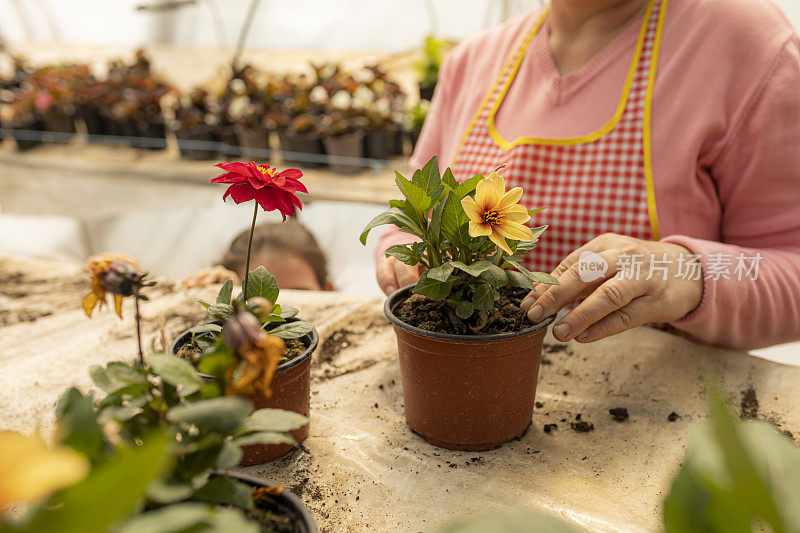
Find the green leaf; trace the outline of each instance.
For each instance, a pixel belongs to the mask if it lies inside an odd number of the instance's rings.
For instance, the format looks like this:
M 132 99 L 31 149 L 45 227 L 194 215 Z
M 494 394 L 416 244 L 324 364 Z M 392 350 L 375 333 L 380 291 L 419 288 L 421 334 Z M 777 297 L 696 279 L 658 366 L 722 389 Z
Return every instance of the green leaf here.
M 461 204 L 454 193 L 450 193 L 445 200 L 445 205 L 442 218 L 442 235 L 449 241 L 457 246 L 462 246 L 472 241 L 468 233 L 468 217 Z
M 73 387 L 64 392 L 58 400 L 56 407 L 57 429 L 56 433 L 59 438 L 60 443 L 68 446 L 85 455 L 95 463 L 103 457 L 103 450 L 105 443 L 101 426 L 97 421 L 94 405 L 91 396 L 84 396 L 78 389 Z
M 232 304 L 233 279 L 228 279 L 222 285 L 216 299 L 216 304 Z
M 458 317 L 462 319 L 467 319 L 472 316 L 475 310 L 475 306 L 470 302 L 466 301 L 463 301 L 458 303 L 456 307 L 455 312 Z
M 209 315 L 216 320 L 223 321 L 223 322 L 230 318 L 233 313 L 233 307 L 228 304 L 212 304 L 208 309 Z
M 279 295 L 279 290 L 276 278 L 270 274 L 264 266 L 260 266 L 248 274 L 246 299 L 257 297 L 261 297 L 265 298 L 274 304 L 276 303 Z
M 402 262 L 411 266 L 415 266 L 420 263 L 421 257 L 417 250 L 420 248 L 409 243 L 409 245 L 394 245 L 389 247 L 386 252 L 386 255 L 395 257 Z M 422 243 L 413 243 L 417 245 Z
M 428 275 L 428 270 L 421 275 L 412 292 L 415 294 L 420 294 L 436 301 L 440 301 L 448 297 L 452 289 L 454 282 L 452 278 L 445 282 L 441 282 L 430 278 Z
M 423 167 L 423 168 L 415 172 L 412 178 L 414 184 L 421 188 L 421 190 L 430 195 L 434 191 L 440 186 L 441 182 L 439 171 L 437 156 L 433 156 Z
M 204 429 L 208 429 L 222 435 L 229 435 L 239 428 L 252 409 L 251 403 L 244 398 L 236 396 L 225 396 L 191 403 L 174 407 L 167 412 L 167 419 L 172 422 L 190 424 Z
M 204 383 L 191 363 L 183 359 L 176 356 L 163 354 L 155 354 L 147 357 L 147 362 L 151 367 L 153 372 L 158 375 L 166 382 L 176 387 L 181 396 L 188 396 L 201 389 Z
M 446 196 L 444 200 L 439 200 L 432 210 L 428 230 L 429 238 L 432 242 L 437 243 L 441 241 L 441 232 L 443 215 L 446 204 Z M 450 191 L 447 191 L 446 195 L 450 195 Z
M 197 365 L 197 369 L 203 373 L 215 376 L 219 378 L 223 377 L 227 371 L 235 362 L 235 357 L 230 349 L 226 347 L 203 355 Z
M 111 526 L 132 513 L 138 508 L 150 482 L 164 471 L 170 457 L 166 450 L 166 439 L 162 436 L 154 434 L 144 438 L 144 444 L 130 450 L 118 448 L 119 454 L 101 466 L 94 468 L 89 477 L 82 482 L 58 493 L 54 498 L 53 505 L 41 508 L 26 527 L 26 531 L 34 532 L 85 533 L 105 533 Z
M 150 385 L 140 367 L 117 361 L 109 363 L 105 368 L 95 365 L 91 366 L 89 373 L 94 383 L 108 393 L 112 393 L 121 389 L 130 387 L 130 391 L 140 391 L 148 389 Z
M 571 526 L 555 518 L 526 511 L 506 511 L 484 514 L 474 518 L 452 524 L 440 529 L 435 533 L 578 533 Z
M 241 436 L 235 438 L 233 442 L 240 446 L 259 444 L 285 444 L 296 445 L 297 443 L 293 437 L 289 433 L 269 431 L 260 431 Z
M 190 484 L 169 484 L 161 480 L 156 480 L 147 487 L 147 498 L 155 502 L 162 504 L 168 504 L 184 500 L 191 496 L 196 491 Z
M 252 487 L 225 475 L 220 475 L 213 478 L 193 495 L 192 499 L 217 505 L 230 505 L 245 510 L 249 510 L 254 507 L 251 493 Z
M 450 262 L 451 265 L 460 270 L 474 277 L 480 276 L 484 272 L 492 267 L 492 263 L 486 260 L 479 260 L 469 265 L 468 265 L 460 261 L 454 261 Z
M 461 183 L 455 190 L 455 195 L 459 201 L 468 195 L 472 194 L 476 189 L 477 185 L 485 178 L 482 174 L 477 174 Z
M 493 264 L 491 264 L 489 268 L 480 274 L 479 278 L 489 283 L 493 288 L 500 288 L 507 285 L 508 281 L 505 270 Z
M 304 336 L 311 332 L 314 328 L 313 324 L 301 320 L 293 322 L 289 322 L 268 330 L 269 333 L 283 339 L 296 339 Z
M 528 215 L 532 217 L 534 215 L 547 209 L 547 207 L 541 207 L 543 208 L 539 208 L 528 210 Z
M 299 313 L 299 309 L 289 306 L 285 305 L 281 307 L 281 312 L 279 313 L 281 318 L 286 319 L 295 317 Z
M 241 432 L 267 431 L 282 432 L 286 432 L 297 429 L 309 423 L 309 419 L 306 417 L 297 413 L 280 409 L 264 408 L 253 412 L 246 418 L 242 427 Z
M 475 292 L 473 298 L 473 302 L 475 309 L 485 311 L 491 309 L 494 305 L 496 297 L 496 293 L 488 283 L 482 283 L 475 288 Z
M 392 224 L 396 225 L 403 231 L 417 236 L 422 238 L 422 231 L 418 224 L 414 221 L 405 213 L 401 210 L 397 208 L 392 208 L 378 215 L 370 221 L 360 235 L 360 240 L 362 244 L 366 244 L 366 240 L 369 233 L 372 229 L 378 226 Z
M 509 264 L 531 280 L 533 283 L 541 283 L 555 285 L 559 284 L 558 280 L 552 275 L 540 272 L 533 272 L 529 270 L 520 263 L 506 260 L 506 263 Z
M 428 278 L 441 282 L 446 282 L 451 275 L 454 269 L 454 265 L 450 262 L 448 262 L 438 267 L 432 268 L 426 271 L 426 274 Z
M 187 502 L 150 511 L 136 516 L 127 521 L 116 533 L 179 533 L 200 530 L 198 526 L 208 525 L 212 518 L 213 512 L 211 506 L 200 503 Z
M 195 301 L 207 309 L 211 306 L 211 304 L 200 299 L 196 298 Z
M 535 288 L 535 284 L 525 275 L 520 272 L 511 270 L 504 270 L 507 277 L 508 284 L 514 287 L 518 287 L 527 289 L 532 290 Z
M 455 178 L 453 174 L 451 169 L 448 167 L 445 171 L 442 177 L 442 182 L 453 190 L 457 189 L 459 185 L 458 181 Z
M 217 458 L 216 464 L 216 468 L 221 469 L 229 469 L 237 466 L 241 460 L 243 454 L 240 446 L 236 444 L 232 441 L 226 440 Z
M 399 189 L 416 211 L 417 219 L 421 225 L 427 224 L 427 214 L 431 204 L 431 199 L 421 187 L 406 179 L 395 170 L 395 181 Z

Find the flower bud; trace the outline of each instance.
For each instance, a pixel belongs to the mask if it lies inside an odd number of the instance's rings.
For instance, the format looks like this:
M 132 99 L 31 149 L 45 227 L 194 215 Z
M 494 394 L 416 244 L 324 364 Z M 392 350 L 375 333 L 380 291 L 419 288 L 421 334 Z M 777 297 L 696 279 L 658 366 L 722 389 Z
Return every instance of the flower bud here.
M 129 264 L 120 260 L 111 264 L 106 271 L 99 273 L 97 277 L 103 288 L 113 294 L 124 296 L 130 296 L 134 294 L 136 288 L 141 287 L 141 281 L 144 275 Z
M 263 339 L 266 335 L 258 319 L 252 313 L 245 311 L 236 312 L 224 325 L 222 333 L 225 341 L 232 350 L 238 353 L 245 347 L 250 346 L 255 346 L 259 340 Z
M 254 297 L 247 300 L 247 310 L 251 312 L 262 323 L 266 321 L 269 316 L 271 316 L 274 306 L 270 300 L 262 297 Z

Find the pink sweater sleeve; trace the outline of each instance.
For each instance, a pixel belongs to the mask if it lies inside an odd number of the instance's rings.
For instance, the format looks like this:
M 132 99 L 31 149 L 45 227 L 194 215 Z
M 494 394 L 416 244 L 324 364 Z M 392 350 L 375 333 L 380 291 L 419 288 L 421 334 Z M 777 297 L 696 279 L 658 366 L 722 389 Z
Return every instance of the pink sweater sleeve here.
M 699 256 L 704 270 L 704 295 L 698 309 L 672 324 L 705 342 L 744 350 L 800 339 L 800 188 L 800 48 L 796 35 L 783 49 L 751 100 L 749 109 L 739 122 L 730 142 L 710 170 L 716 184 L 722 208 L 721 243 L 678 235 L 667 236 L 664 241 L 680 244 Z M 758 263 L 758 272 L 741 270 L 736 270 L 741 261 L 746 268 Z M 718 273 L 726 269 L 728 279 Z
M 440 68 L 439 77 L 431 104 L 414 151 L 409 160 L 410 169 L 422 168 L 434 155 L 441 157 L 443 150 L 441 125 L 445 123 L 443 115 L 446 111 L 446 104 L 447 98 L 446 93 L 451 82 L 453 66 L 452 56 L 448 54 Z M 375 251 L 376 260 L 384 256 L 387 249 L 391 246 L 419 241 L 417 237 L 400 231 L 397 227 L 392 226 L 382 235 L 377 244 Z M 444 165 L 440 162 L 440 171 Z

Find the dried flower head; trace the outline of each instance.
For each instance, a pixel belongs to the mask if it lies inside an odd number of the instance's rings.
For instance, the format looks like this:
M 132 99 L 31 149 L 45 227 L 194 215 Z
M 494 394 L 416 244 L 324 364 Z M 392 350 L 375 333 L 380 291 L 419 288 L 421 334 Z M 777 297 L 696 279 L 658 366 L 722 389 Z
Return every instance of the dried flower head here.
M 252 313 L 245 311 L 238 311 L 226 322 L 223 328 L 223 337 L 236 356 L 237 360 L 228 371 L 226 377 L 226 395 L 249 395 L 258 390 L 266 398 L 272 397 L 271 384 L 276 369 L 286 350 L 284 343 L 280 338 L 270 335 L 263 330 L 259 321 Z

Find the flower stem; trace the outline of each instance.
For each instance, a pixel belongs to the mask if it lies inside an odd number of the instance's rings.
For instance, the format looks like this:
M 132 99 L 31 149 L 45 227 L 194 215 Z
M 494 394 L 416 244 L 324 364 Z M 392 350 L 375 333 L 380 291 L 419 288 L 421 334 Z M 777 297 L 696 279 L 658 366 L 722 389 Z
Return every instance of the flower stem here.
M 134 292 L 135 311 L 136 325 L 137 336 L 138 346 L 138 353 L 140 362 L 143 368 L 145 366 L 142 347 L 141 330 L 141 321 L 139 303 L 139 291 L 137 286 Z
M 243 297 L 245 304 L 247 299 L 247 290 L 248 280 L 250 269 L 250 265 L 251 251 L 254 232 L 258 211 L 259 203 L 254 201 L 255 207 L 249 237 L 248 247 L 247 251 L 246 262 L 245 274 L 243 284 Z

